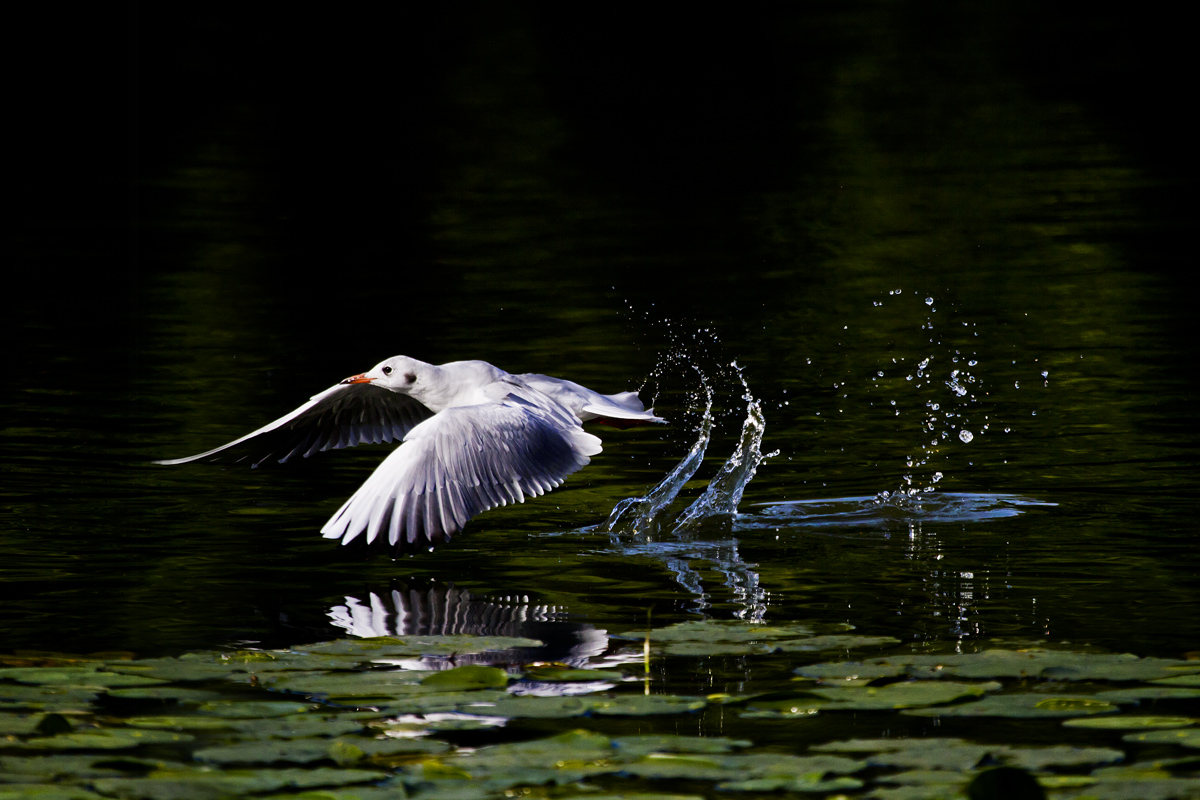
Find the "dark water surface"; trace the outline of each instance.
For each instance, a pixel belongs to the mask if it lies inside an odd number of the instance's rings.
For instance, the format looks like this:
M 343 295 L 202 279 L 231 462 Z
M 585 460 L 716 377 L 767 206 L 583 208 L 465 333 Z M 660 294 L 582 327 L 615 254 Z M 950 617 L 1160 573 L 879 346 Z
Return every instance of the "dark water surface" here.
M 1140 68 L 1063 51 L 982 9 L 921 21 L 890 5 L 771 13 L 730 22 L 647 19 L 634 33 L 610 20 L 584 26 L 551 8 L 431 14 L 395 43 L 370 30 L 357 45 L 293 20 L 257 53 L 254 34 L 274 30 L 263 18 L 234 33 L 213 12 L 174 33 L 143 19 L 136 208 L 118 182 L 81 167 L 82 192 L 39 194 L 19 239 L 26 301 L 7 310 L 8 374 L 3 393 L 0 650 L 132 651 L 143 657 L 246 642 L 273 647 L 347 634 L 352 610 L 397 593 L 430 599 L 461 591 L 611 634 L 696 618 L 852 623 L 860 634 L 894 636 L 906 643 L 1061 642 L 1177 659 L 1200 649 L 1195 303 L 1180 266 L 1194 260 L 1172 133 L 1155 143 L 1142 127 L 1162 124 L 1124 90 Z M 149 463 L 212 448 L 275 418 L 343 377 L 400 352 L 431 362 L 479 357 L 512 372 L 547 372 L 608 392 L 640 387 L 671 427 L 601 432 L 606 451 L 549 496 L 482 515 L 442 550 L 396 560 L 323 541 L 317 530 L 387 452 L 366 447 L 258 469 Z M 678 509 L 696 497 L 735 447 L 747 411 L 734 360 L 765 416 L 764 460 L 733 518 L 712 518 L 696 530 L 606 534 L 598 528 L 619 501 L 646 493 L 682 459 L 697 436 L 701 372 L 713 383 L 715 430 L 704 464 L 681 492 Z M 677 691 L 727 690 L 684 672 L 663 678 Z M 870 504 L 877 494 L 929 489 L 916 503 Z M 320 32 L 339 42 L 327 51 L 302 45 Z

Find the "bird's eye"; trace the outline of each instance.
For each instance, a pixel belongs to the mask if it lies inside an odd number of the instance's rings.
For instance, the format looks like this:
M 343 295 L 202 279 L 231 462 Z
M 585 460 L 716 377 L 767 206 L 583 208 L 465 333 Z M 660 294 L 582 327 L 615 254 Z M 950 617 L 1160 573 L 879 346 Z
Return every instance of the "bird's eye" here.
M 405 378 L 407 383 L 414 383 L 416 379 L 415 373 L 411 372 L 405 374 Z
M 391 366 L 384 366 L 381 370 L 384 375 L 389 375 L 392 373 L 393 369 Z

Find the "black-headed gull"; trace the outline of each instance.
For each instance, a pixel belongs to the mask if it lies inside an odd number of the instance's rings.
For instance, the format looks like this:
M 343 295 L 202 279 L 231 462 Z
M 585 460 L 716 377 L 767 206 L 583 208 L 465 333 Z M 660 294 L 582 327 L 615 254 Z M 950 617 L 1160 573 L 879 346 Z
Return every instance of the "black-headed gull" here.
M 325 537 L 348 543 L 364 533 L 369 544 L 382 536 L 401 553 L 430 547 L 448 540 L 479 512 L 550 491 L 602 450 L 600 439 L 582 428 L 583 421 L 595 420 L 620 427 L 663 421 L 641 403 L 636 392 L 602 395 L 573 382 L 538 374 L 513 375 L 482 361 L 463 361 L 434 365 L 397 355 L 316 395 L 291 413 L 224 446 L 194 456 L 155 462 L 166 465 L 225 458 L 257 464 L 365 443 L 402 442 L 320 530 Z

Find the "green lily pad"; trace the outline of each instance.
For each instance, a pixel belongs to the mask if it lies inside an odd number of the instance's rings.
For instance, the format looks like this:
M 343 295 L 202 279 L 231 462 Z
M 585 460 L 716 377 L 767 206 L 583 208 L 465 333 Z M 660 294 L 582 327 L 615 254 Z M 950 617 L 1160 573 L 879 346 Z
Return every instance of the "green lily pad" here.
M 444 671 L 432 673 L 421 681 L 422 686 L 448 691 L 468 691 L 473 689 L 504 688 L 511 678 L 503 669 L 479 665 L 466 665 Z
M 1093 696 L 1097 699 L 1115 703 L 1136 703 L 1148 700 L 1190 699 L 1200 697 L 1200 689 L 1181 687 L 1146 685 L 1142 685 L 1123 689 L 1098 692 Z
M 29 784 L 11 783 L 0 783 L 0 800 L 105 800 L 102 796 L 82 787 L 66 785 Z
M 990 695 L 977 701 L 959 705 L 904 709 L 901 713 L 909 715 L 924 716 L 1008 717 L 1013 718 L 1066 717 L 1095 714 L 1112 713 L 1119 710 L 1116 705 L 1095 699 L 1089 696 L 1070 695 L 1020 694 Z
M 315 739 L 301 739 L 297 740 L 269 740 L 206 748 L 195 751 L 192 756 L 198 761 L 219 764 L 269 764 L 280 762 L 303 764 L 330 759 L 330 744 L 327 740 Z
M 886 677 L 899 677 L 905 675 L 905 667 L 901 665 L 883 664 L 864 664 L 860 662 L 830 662 L 807 665 L 796 668 L 793 672 L 800 676 L 817 679 L 830 683 L 852 685 Z
M 1183 687 L 1200 687 L 1200 674 L 1188 674 L 1184 675 L 1179 675 L 1171 677 L 1165 677 L 1154 681 L 1155 683 L 1168 686 Z
M 733 620 L 693 620 L 649 631 L 649 638 L 654 642 L 674 642 L 687 641 L 710 642 L 751 642 L 772 641 L 813 636 L 813 631 L 809 626 L 797 624 L 789 625 L 771 625 Z M 627 634 L 625 638 L 643 638 L 647 632 L 632 632 Z
M 703 737 L 664 734 L 660 735 L 629 736 L 613 738 L 612 743 L 621 758 L 633 758 L 653 753 L 691 753 L 696 754 L 725 753 L 752 745 L 750 740 L 731 739 L 726 737 Z
M 485 706 L 474 710 L 478 713 L 507 718 L 541 718 L 545 719 L 577 717 L 590 713 L 595 706 L 595 702 L 591 697 L 575 695 L 545 696 L 519 696 L 509 695 Z
M 109 697 L 132 700 L 155 700 L 174 701 L 180 703 L 198 703 L 222 699 L 225 695 L 215 691 L 174 686 L 145 686 L 110 690 L 107 693 Z
M 810 690 L 812 694 L 830 701 L 824 710 L 850 710 L 900 709 L 945 704 L 961 699 L 982 696 L 990 689 L 1001 688 L 995 684 L 970 684 L 947 681 L 905 681 L 878 687 L 815 687 Z
M 378 671 L 338 673 L 275 673 L 261 680 L 262 685 L 273 689 L 305 694 L 344 697 L 388 697 L 394 695 L 435 691 L 421 687 L 422 678 L 436 674 L 431 672 Z
M 110 666 L 114 672 L 131 676 L 174 682 L 190 682 L 225 679 L 242 669 L 241 665 L 230 663 L 165 658 L 121 663 Z
M 596 699 L 593 708 L 593 713 L 601 715 L 630 715 L 634 716 L 687 713 L 703 708 L 707 703 L 704 698 L 667 695 L 617 695 Z
M 869 765 L 928 770 L 948 770 L 961 772 L 972 769 L 989 759 L 996 759 L 1008 752 L 1009 748 L 1005 745 L 983 745 L 959 741 L 948 743 L 944 740 L 934 739 L 911 740 L 911 746 L 867 758 Z
M 853 791 L 862 788 L 864 783 L 858 779 L 846 777 L 827 779 L 811 776 L 803 776 L 791 778 L 777 777 L 756 778 L 722 782 L 717 784 L 717 789 L 728 791 L 774 792 L 781 791 L 812 792 Z
M 964 739 L 948 738 L 923 738 L 915 739 L 889 738 L 855 739 L 826 742 L 813 745 L 808 749 L 819 752 L 876 753 L 899 751 L 909 749 L 923 749 L 929 747 L 948 747 L 971 744 Z
M 180 743 L 192 741 L 194 737 L 184 733 L 149 730 L 117 728 L 109 728 L 72 732 L 50 737 L 35 738 L 20 742 L 0 742 L 0 746 L 19 747 L 23 749 L 46 750 L 99 749 L 105 750 L 130 749 L 146 744 L 157 744 Z
M 348 714 L 331 715 L 318 713 L 305 714 L 258 719 L 220 719 L 244 737 L 282 739 L 295 739 L 315 737 L 333 737 L 360 731 L 364 725 L 363 720 L 351 718 Z
M 383 772 L 333 768 L 312 769 L 275 769 L 215 771 L 187 770 L 168 770 L 158 771 L 136 778 L 107 778 L 94 781 L 94 786 L 101 793 L 115 796 L 150 800 L 192 800 L 196 798 L 232 796 L 291 788 L 303 788 L 323 786 L 339 786 L 375 782 L 387 776 Z
M 756 716 L 770 717 L 775 716 L 805 716 L 817 713 L 821 707 L 829 705 L 829 701 L 815 696 L 808 692 L 777 692 L 752 697 L 746 700 L 744 704 L 746 708 Z M 770 712 L 765 715 L 760 712 Z M 749 713 L 742 716 L 751 716 Z
M 899 639 L 888 636 L 863 636 L 838 634 L 816 636 L 782 641 L 777 644 L 777 650 L 784 652 L 812 652 L 836 650 L 847 650 L 868 647 L 880 647 L 897 645 L 901 643 Z
M 530 680 L 553 682 L 605 682 L 618 683 L 624 681 L 625 677 L 621 671 L 578 669 L 553 665 L 543 665 L 524 668 L 524 677 Z
M 233 730 L 233 724 L 231 720 L 217 717 L 205 716 L 173 715 L 164 715 L 160 716 L 146 716 L 130 717 L 123 720 L 125 724 L 131 727 L 181 731 L 186 730 Z
M 1007 765 L 1019 767 L 1032 771 L 1039 771 L 1048 768 L 1070 768 L 1098 764 L 1114 763 L 1122 760 L 1126 756 L 1122 751 L 1110 748 L 1098 747 L 1079 747 L 1068 745 L 1056 745 L 1045 747 L 1016 747 L 1008 748 L 1004 760 Z
M 1142 657 L 1126 654 L 1081 653 L 1033 648 L 1024 650 L 1008 650 L 996 649 L 970 654 L 923 655 L 899 655 L 865 660 L 865 664 L 913 668 L 905 673 L 921 677 L 920 670 L 925 669 L 930 677 L 941 675 L 962 678 L 1040 678 L 1071 681 L 1096 680 L 1125 681 L 1145 681 L 1175 677 L 1190 680 L 1184 673 L 1200 673 L 1200 662 Z M 1186 682 L 1177 685 L 1200 685 Z
M 55 711 L 72 710 L 85 710 L 97 699 L 101 687 L 92 688 L 73 686 L 0 684 L 0 702 L 9 708 L 18 709 Z
M 35 776 L 39 780 L 47 781 L 60 780 L 72 780 L 126 776 L 132 771 L 149 771 L 168 767 L 166 762 L 133 758 L 122 755 L 119 760 L 114 755 L 106 754 L 62 754 L 27 756 L 0 756 L 0 773 L 10 779 L 15 776 Z M 182 764 L 172 765 L 182 768 Z
M 60 686 L 103 687 L 151 685 L 161 682 L 151 678 L 117 673 L 99 671 L 95 665 L 90 667 L 16 667 L 0 668 L 0 680 L 6 679 L 16 681 L 20 683 L 47 686 L 51 685 Z
M 227 718 L 263 718 L 290 715 L 312 710 L 314 706 L 310 703 L 302 703 L 286 701 L 251 701 L 230 699 L 203 703 L 196 708 L 196 713 Z
M 1068 727 L 1117 730 L 1160 729 L 1189 727 L 1195 723 L 1195 719 L 1184 717 L 1160 716 L 1144 716 L 1122 715 L 1106 717 L 1088 717 L 1065 720 L 1062 724 Z
M 1185 729 L 1163 730 L 1156 731 L 1131 733 L 1122 737 L 1124 741 L 1135 743 L 1154 744 L 1174 744 L 1189 748 L 1200 749 L 1200 728 L 1189 728 Z

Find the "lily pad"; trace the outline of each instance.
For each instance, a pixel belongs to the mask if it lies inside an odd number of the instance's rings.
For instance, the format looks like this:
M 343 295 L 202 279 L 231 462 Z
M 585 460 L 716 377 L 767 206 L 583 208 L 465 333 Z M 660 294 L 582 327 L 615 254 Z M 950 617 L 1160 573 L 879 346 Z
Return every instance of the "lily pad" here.
M 652 735 L 617 737 L 611 741 L 618 754 L 623 758 L 631 758 L 653 753 L 694 753 L 698 754 L 723 753 L 750 746 L 752 741 L 722 737 L 703 737 L 664 734 Z
M 1107 717 L 1088 717 L 1065 720 L 1062 725 L 1069 727 L 1115 730 L 1127 730 L 1184 728 L 1194 724 L 1195 720 L 1187 717 L 1122 715 Z
M 864 664 L 916 668 L 911 674 L 920 677 L 919 670 L 924 669 L 932 675 L 942 675 L 963 678 L 1038 678 L 1071 681 L 1096 680 L 1125 681 L 1145 681 L 1169 678 L 1174 685 L 1200 685 L 1186 681 L 1194 679 L 1180 673 L 1200 673 L 1200 662 L 1134 656 L 1130 654 L 1081 653 L 1031 648 L 1023 650 L 992 649 L 977 653 L 936 655 L 900 655 L 866 660 Z M 1173 683 L 1182 679 L 1185 683 Z
M 110 690 L 106 693 L 109 697 L 130 700 L 153 700 L 174 701 L 178 703 L 198 703 L 222 699 L 225 695 L 215 691 L 174 686 L 143 686 Z
M 837 650 L 847 650 L 868 647 L 881 647 L 901 644 L 900 640 L 889 636 L 863 636 L 843 634 L 835 634 L 788 640 L 777 643 L 777 650 L 784 652 L 811 652 Z
M 1200 687 L 1200 674 L 1188 674 L 1162 678 L 1154 681 L 1155 683 L 1168 686 L 1181 687 Z
M 251 701 L 230 699 L 203 703 L 196 708 L 196 713 L 228 718 L 262 718 L 295 714 L 312 710 L 313 704 L 284 701 Z
M 1001 688 L 996 684 L 971 684 L 946 681 L 933 682 L 925 681 L 905 681 L 878 687 L 815 687 L 810 690 L 812 694 L 830 701 L 824 710 L 851 710 L 901 709 L 944 704 L 965 698 L 981 697 L 987 690 Z
M 502 669 L 480 665 L 466 665 L 444 671 L 436 672 L 422 679 L 421 684 L 426 687 L 430 687 L 446 691 L 468 691 L 473 689 L 504 688 L 511 677 Z
M 97 794 L 83 787 L 66 785 L 26 784 L 14 783 L 0 783 L 0 800 L 105 800 L 102 795 Z
M 567 718 L 580 716 L 590 713 L 596 704 L 589 696 L 553 696 L 547 697 L 510 695 L 477 709 L 478 713 L 508 718 Z
M 118 728 L 108 728 L 72 732 L 50 737 L 33 738 L 22 742 L 0 742 L 0 746 L 19 747 L 23 749 L 48 750 L 99 749 L 104 750 L 131 749 L 146 744 L 157 744 L 180 743 L 192 741 L 194 737 L 188 734 L 175 732 Z
M 1069 717 L 1117 712 L 1118 706 L 1087 696 L 1077 695 L 1006 694 L 987 696 L 977 701 L 958 705 L 905 709 L 901 713 L 920 716 L 1007 717 L 1012 718 Z
M 561 682 L 607 682 L 618 683 L 625 679 L 624 673 L 608 670 L 599 670 L 579 669 L 554 665 L 543 665 L 524 668 L 524 674 L 527 679 L 538 681 Z
M 1136 743 L 1153 744 L 1173 744 L 1195 749 L 1200 749 L 1200 728 L 1189 728 L 1185 729 L 1165 730 L 1156 731 L 1131 733 L 1122 737 L 1124 741 Z
M 158 771 L 136 778 L 110 778 L 97 780 L 93 783 L 99 792 L 126 798 L 136 798 L 148 800 L 189 800 L 200 797 L 232 796 L 291 788 L 303 788 L 323 786 L 340 786 L 374 782 L 387 776 L 384 772 L 331 768 L 313 769 L 281 769 L 235 770 L 216 772 L 197 770 L 168 770 Z
M 635 716 L 688 713 L 703 708 L 707 703 L 704 698 L 667 695 L 631 695 L 616 695 L 603 698 L 596 698 L 593 707 L 593 713 L 601 715 L 631 715 Z
M 1048 768 L 1071 768 L 1090 765 L 1114 763 L 1122 760 L 1125 756 L 1122 751 L 1103 747 L 1080 747 L 1068 745 L 1057 745 L 1045 747 L 1013 747 L 1008 749 L 1004 758 L 1006 764 L 1037 772 Z
M 1093 696 L 1106 702 L 1121 703 L 1133 703 L 1148 700 L 1190 699 L 1200 697 L 1200 688 L 1195 688 L 1151 685 L 1143 685 L 1122 689 L 1099 692 Z
M 295 652 L 355 656 L 368 660 L 406 656 L 411 657 L 445 655 L 463 655 L 543 646 L 540 640 L 515 637 L 459 635 L 426 635 L 406 637 L 385 637 L 354 639 L 344 639 L 292 648 Z
M 93 687 L 137 686 L 161 683 L 155 679 L 112 672 L 103 672 L 93 667 L 16 667 L 0 668 L 0 680 L 7 679 L 27 684 L 42 685 Z

